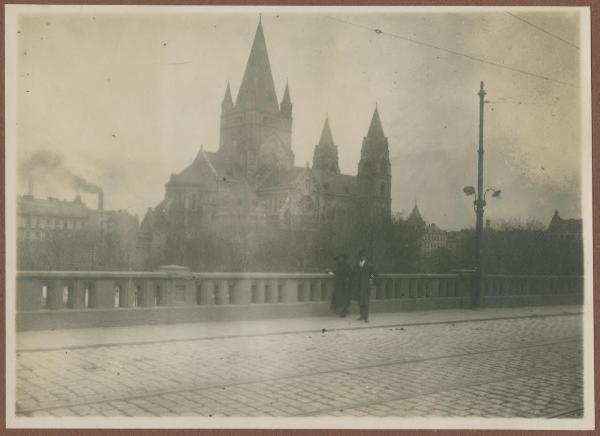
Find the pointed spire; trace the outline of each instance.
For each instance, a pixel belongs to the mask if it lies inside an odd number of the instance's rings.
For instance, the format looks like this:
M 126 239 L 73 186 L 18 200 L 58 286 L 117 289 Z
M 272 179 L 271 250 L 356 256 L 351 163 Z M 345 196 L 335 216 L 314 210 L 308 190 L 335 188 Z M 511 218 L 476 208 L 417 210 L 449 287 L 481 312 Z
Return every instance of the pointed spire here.
M 327 117 L 324 124 L 318 146 L 325 146 L 334 147 L 335 145 L 330 127 L 329 122 Z
M 230 88 L 230 84 L 228 80 L 225 95 L 222 102 L 222 108 L 223 112 L 233 109 L 234 106 Z
M 259 18 L 259 22 L 242 81 L 237 97 L 236 104 L 236 109 L 253 109 L 268 112 L 278 112 L 279 110 L 268 54 L 267 48 L 262 25 L 262 20 Z
M 328 116 L 325 121 L 319 142 L 315 147 L 313 157 L 313 169 L 328 171 L 339 174 L 340 173 L 338 161 L 338 152 L 337 147 L 334 142 L 329 123 Z
M 292 105 L 290 96 L 288 83 L 286 81 L 286 85 L 283 98 L 282 99 L 280 107 L 281 108 L 280 110 L 283 115 L 289 118 L 291 118 L 292 112 Z
M 380 118 L 378 111 L 377 104 L 376 106 L 372 118 L 368 131 L 367 136 L 370 137 L 385 137 L 382 126 Z
M 409 216 L 408 221 L 412 223 L 422 225 L 420 224 L 425 224 L 425 223 L 422 217 L 418 208 L 417 202 L 415 199 L 415 204 L 413 209 L 410 215 Z
M 282 99 L 282 104 L 287 103 L 291 103 L 291 101 L 289 91 L 289 86 L 287 82 L 286 81 L 286 85 L 283 98 Z

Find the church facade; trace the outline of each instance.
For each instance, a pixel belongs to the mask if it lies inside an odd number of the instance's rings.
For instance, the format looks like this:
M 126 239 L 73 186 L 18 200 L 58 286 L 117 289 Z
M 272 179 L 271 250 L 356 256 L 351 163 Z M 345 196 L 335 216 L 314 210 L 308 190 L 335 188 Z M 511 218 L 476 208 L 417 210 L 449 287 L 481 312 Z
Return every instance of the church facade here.
M 302 240 L 326 223 L 337 223 L 357 213 L 369 214 L 376 219 L 391 219 L 391 171 L 388 140 L 385 136 L 377 107 L 363 139 L 357 175 L 342 174 L 339 169 L 338 149 L 327 119 L 324 123 L 321 136 L 315 147 L 312 166 L 295 167 L 292 143 L 293 106 L 288 85 L 279 103 L 275 89 L 263 28 L 259 22 L 238 94 L 234 100 L 228 82 L 221 106 L 220 137 L 218 150 L 213 152 L 200 149 L 191 165 L 170 177 L 165 186 L 165 197 L 156 207 L 148 210 L 142 222 L 138 236 L 138 250 L 141 268 L 150 268 L 166 263 L 190 264 L 190 250 L 210 250 L 210 246 L 231 247 L 231 253 L 244 253 L 249 257 L 261 247 L 267 251 L 274 234 L 283 232 Z

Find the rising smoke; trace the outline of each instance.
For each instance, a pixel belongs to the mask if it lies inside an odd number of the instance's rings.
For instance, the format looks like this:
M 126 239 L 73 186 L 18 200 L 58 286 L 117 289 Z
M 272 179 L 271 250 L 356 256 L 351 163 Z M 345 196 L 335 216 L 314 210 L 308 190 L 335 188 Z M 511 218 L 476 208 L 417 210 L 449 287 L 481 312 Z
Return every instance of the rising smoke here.
M 99 186 L 94 183 L 88 181 L 83 177 L 72 172 L 66 165 L 62 156 L 54 152 L 47 150 L 40 150 L 28 156 L 26 159 L 22 160 L 19 166 L 19 178 L 23 181 L 28 182 L 31 190 L 36 182 L 43 182 L 49 179 L 62 180 L 70 184 L 76 192 L 92 193 L 102 195 L 103 191 Z

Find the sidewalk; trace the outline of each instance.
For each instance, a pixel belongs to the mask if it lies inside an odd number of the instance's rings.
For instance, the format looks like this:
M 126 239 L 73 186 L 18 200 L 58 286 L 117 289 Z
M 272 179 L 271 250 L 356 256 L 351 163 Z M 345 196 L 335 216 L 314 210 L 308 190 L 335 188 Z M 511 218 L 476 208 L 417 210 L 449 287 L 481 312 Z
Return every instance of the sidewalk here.
M 223 322 L 205 322 L 201 323 L 76 329 L 17 332 L 16 339 L 17 351 L 25 351 L 106 346 L 209 339 L 232 337 L 282 334 L 339 330 L 431 324 L 449 323 L 544 316 L 573 315 L 582 314 L 582 306 L 573 305 L 567 306 L 549 306 L 468 310 L 464 309 L 384 313 L 371 314 L 370 324 L 356 320 L 356 314 L 349 314 L 347 318 L 329 317 L 295 318 Z

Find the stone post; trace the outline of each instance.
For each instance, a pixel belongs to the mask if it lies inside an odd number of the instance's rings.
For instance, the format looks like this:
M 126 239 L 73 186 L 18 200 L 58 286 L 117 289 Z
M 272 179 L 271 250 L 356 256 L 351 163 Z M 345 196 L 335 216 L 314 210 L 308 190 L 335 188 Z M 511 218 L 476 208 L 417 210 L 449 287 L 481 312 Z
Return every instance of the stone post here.
M 158 291 L 158 306 L 171 306 L 171 289 L 174 285 L 172 280 L 167 279 L 165 280 L 159 280 L 158 283 L 159 284 Z
M 225 305 L 230 304 L 229 283 L 227 280 L 220 280 L 216 282 L 215 293 L 215 304 L 220 305 Z
M 310 301 L 310 285 L 311 279 L 305 279 L 307 280 L 303 280 L 299 283 L 298 300 L 302 302 Z
M 400 279 L 400 291 L 401 297 L 406 298 L 410 297 L 410 280 L 405 278 L 404 279 Z
M 69 292 L 69 304 L 70 308 L 75 309 L 81 309 L 85 308 L 85 291 L 86 285 L 85 281 L 80 279 L 76 279 L 71 282 Z
M 48 287 L 47 292 L 47 308 L 51 310 L 58 310 L 64 308 L 63 299 L 63 293 L 64 283 L 62 279 L 57 279 L 52 281 Z
M 231 297 L 231 304 L 250 304 L 252 301 L 252 284 L 251 279 L 241 278 L 235 282 L 233 290 Z
M 266 302 L 269 303 L 277 303 L 279 300 L 279 296 L 278 281 L 276 280 L 268 280 L 266 283 Z
M 93 306 L 91 303 L 91 307 L 96 308 L 115 308 L 115 284 L 113 280 L 105 279 L 98 279 L 94 282 L 94 286 L 93 293 L 95 298 L 93 298 Z
M 16 283 L 17 292 L 16 305 L 18 311 L 33 310 L 38 310 L 42 309 L 42 284 L 39 280 L 30 278 L 17 278 Z
M 334 287 L 334 279 L 330 278 L 322 280 L 321 281 L 322 293 L 321 297 L 321 301 L 331 301 L 332 297 L 333 297 Z
M 214 289 L 215 283 L 211 280 L 202 280 L 199 285 L 199 291 L 200 295 L 199 300 L 199 304 L 204 305 L 215 305 L 215 293 Z
M 315 280 L 312 285 L 313 285 L 311 291 L 311 301 L 316 301 L 314 302 L 322 301 L 322 281 L 320 280 Z
M 287 303 L 292 302 L 298 302 L 298 284 L 296 279 L 291 279 L 285 280 L 283 285 L 281 298 L 281 302 Z
M 252 303 L 258 304 L 262 304 L 265 303 L 265 282 L 263 279 L 259 279 L 254 281 L 254 286 L 252 298 Z
M 135 296 L 136 288 L 133 279 L 128 279 L 121 282 L 120 285 L 120 290 L 119 307 L 125 308 L 129 308 L 134 307 L 135 300 Z

